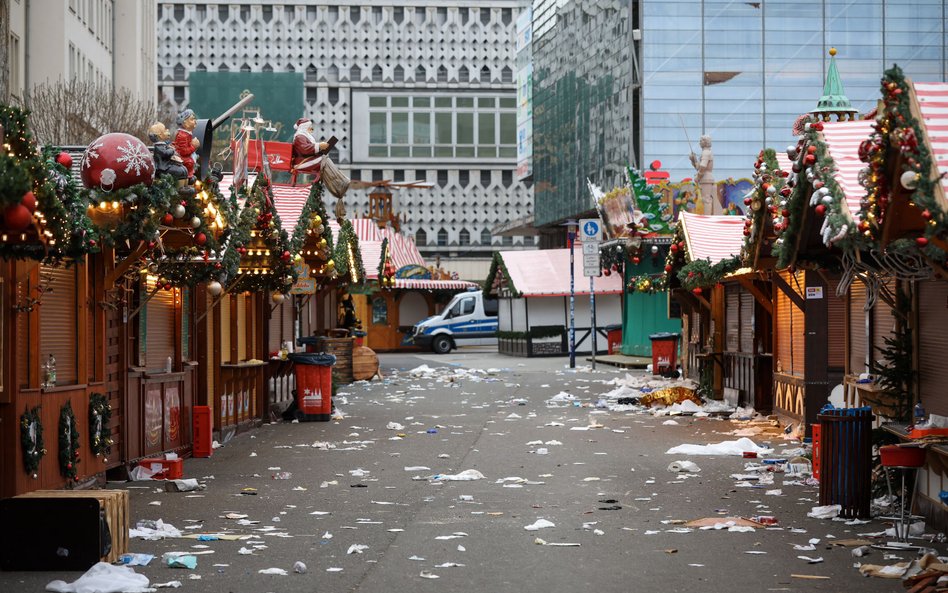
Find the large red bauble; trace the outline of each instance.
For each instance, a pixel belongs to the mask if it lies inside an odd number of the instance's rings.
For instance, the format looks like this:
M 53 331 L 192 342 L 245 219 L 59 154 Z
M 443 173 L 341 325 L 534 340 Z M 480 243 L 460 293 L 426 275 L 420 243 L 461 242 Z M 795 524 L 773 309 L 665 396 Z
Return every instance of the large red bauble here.
M 140 183 L 148 185 L 152 183 L 155 168 L 152 153 L 142 141 L 128 134 L 122 133 L 109 133 L 100 137 L 89 145 L 83 155 L 80 168 L 82 181 L 85 187 L 109 191 L 125 188 Z
M 22 231 L 28 228 L 32 219 L 32 215 L 27 207 L 21 204 L 13 204 L 4 209 L 3 213 L 4 219 L 4 224 L 6 229 L 16 232 Z
M 55 161 L 59 164 L 69 170 L 72 166 L 73 161 L 72 157 L 68 152 L 62 151 L 55 157 Z
M 201 245 L 201 246 L 205 244 L 207 240 L 207 236 L 202 232 L 198 233 L 194 236 L 194 241 L 197 245 Z
M 601 272 L 606 276 L 610 276 L 611 275 L 611 271 L 609 269 L 605 269 Z
M 36 209 L 36 200 L 35 196 L 32 191 L 26 192 L 21 200 L 21 204 L 27 208 L 31 212 L 29 213 L 34 213 Z
M 166 213 L 162 218 L 162 224 L 166 226 L 169 226 L 173 224 L 174 220 L 173 215 L 169 213 Z
M 927 238 L 925 237 L 919 237 L 917 238 L 916 239 L 916 243 L 918 247 L 922 248 L 927 246 L 929 242 Z

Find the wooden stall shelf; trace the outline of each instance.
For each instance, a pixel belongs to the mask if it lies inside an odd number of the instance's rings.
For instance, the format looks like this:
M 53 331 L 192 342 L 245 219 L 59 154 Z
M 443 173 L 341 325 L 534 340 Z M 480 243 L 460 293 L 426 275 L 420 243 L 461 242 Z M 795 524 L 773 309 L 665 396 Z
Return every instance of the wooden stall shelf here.
M 112 539 L 112 546 L 108 555 L 101 557 L 103 561 L 112 563 L 118 561 L 119 557 L 128 552 L 130 511 L 128 491 L 124 490 L 38 490 L 21 495 L 15 498 L 93 498 L 99 501 L 100 508 L 104 510 L 105 516 Z

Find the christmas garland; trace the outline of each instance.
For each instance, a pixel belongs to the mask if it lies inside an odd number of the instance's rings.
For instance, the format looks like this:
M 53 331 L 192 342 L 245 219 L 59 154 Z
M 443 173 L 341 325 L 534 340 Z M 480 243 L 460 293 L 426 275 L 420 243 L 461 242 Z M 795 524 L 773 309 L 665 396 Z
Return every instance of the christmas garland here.
M 714 285 L 721 281 L 724 277 L 740 268 L 741 260 L 738 255 L 712 264 L 709 260 L 694 260 L 683 266 L 677 272 L 677 276 L 683 288 L 691 291 L 700 294 L 703 288 Z
M 108 455 L 111 451 L 112 440 L 110 422 L 112 414 L 112 409 L 106 397 L 100 393 L 91 393 L 89 404 L 89 420 L 90 450 L 94 456 Z
M 781 170 L 774 150 L 769 148 L 761 151 L 755 164 L 754 187 L 744 199 L 746 210 L 744 225 L 744 244 L 742 250 L 742 259 L 749 265 L 753 265 L 752 257 L 763 247 L 768 246 L 769 234 L 773 232 L 773 215 L 777 209 L 771 210 L 773 199 L 778 196 L 778 206 L 782 211 L 787 208 L 787 200 L 791 193 L 791 187 L 786 180 L 790 172 Z
M 350 281 L 356 284 L 364 283 L 365 273 L 361 252 L 357 235 L 352 224 L 347 218 L 341 222 L 339 234 L 332 260 L 336 273 L 341 276 L 349 274 Z M 349 269 L 350 249 L 353 262 L 354 270 Z
M 159 226 L 163 213 L 167 212 L 173 199 L 178 196 L 177 188 L 171 176 L 163 175 L 155 179 L 151 185 L 139 184 L 107 192 L 100 189 L 87 189 L 91 203 L 99 205 L 99 210 L 93 213 L 93 220 L 97 225 L 103 241 L 109 246 L 119 247 L 137 244 L 142 241 L 155 242 L 160 233 Z M 103 214 L 107 207 L 112 209 L 110 214 Z
M 604 276 L 608 276 L 614 273 L 622 274 L 626 261 L 626 257 L 625 250 L 622 245 L 617 245 L 600 249 L 600 261 Z
M 80 437 L 75 416 L 70 403 L 68 401 L 61 407 L 59 423 L 59 459 L 60 471 L 63 476 L 73 481 L 78 481 L 78 473 L 77 466 L 80 461 L 79 453 Z
M 928 243 L 933 236 L 943 235 L 948 216 L 940 207 L 936 198 L 939 177 L 933 174 L 933 161 L 927 143 L 923 141 L 925 133 L 919 121 L 912 113 L 912 92 L 901 69 L 895 66 L 885 72 L 881 82 L 883 104 L 877 115 L 873 133 L 860 145 L 859 157 L 870 166 L 861 180 L 868 193 L 862 204 L 860 230 L 864 236 L 878 239 L 890 204 L 890 195 L 895 187 L 900 185 L 911 192 L 907 198 L 914 203 L 927 223 L 924 228 L 924 234 L 916 239 L 916 246 L 933 259 L 943 261 L 941 252 Z M 895 158 L 897 153 L 901 155 L 902 171 L 893 173 L 898 178 L 888 178 L 888 159 Z
M 389 251 L 389 242 L 387 237 L 384 237 L 381 246 L 381 255 L 378 270 L 378 282 L 381 288 L 390 288 L 394 287 L 395 281 L 395 274 L 396 270 L 391 262 L 391 257 Z
M 667 283 L 668 279 L 665 274 L 643 274 L 630 277 L 626 285 L 627 292 L 632 293 L 638 292 L 645 293 L 653 293 L 666 291 L 668 287 Z
M 485 298 L 492 298 L 491 293 L 496 276 L 499 272 L 503 274 L 503 279 L 506 284 L 506 288 L 514 298 L 519 298 L 522 294 L 516 287 L 513 282 L 500 254 L 501 253 L 494 252 L 488 275 L 483 284 L 482 289 Z
M 275 208 L 271 184 L 258 175 L 248 196 L 238 223 L 239 228 L 227 250 L 234 249 L 239 255 L 241 265 L 247 263 L 249 267 L 266 269 L 268 273 L 241 273 L 238 285 L 233 289 L 239 292 L 274 292 L 287 293 L 299 277 L 293 265 L 287 234 L 282 228 L 280 218 Z M 268 257 L 260 266 L 250 265 L 253 260 L 244 260 L 253 249 L 267 251 L 270 255 L 257 257 Z
M 324 229 L 328 229 L 329 220 L 323 199 L 324 188 L 322 183 L 318 181 L 311 184 L 310 193 L 294 229 L 288 248 L 290 252 L 295 254 L 300 253 L 307 238 L 307 231 L 310 227 L 313 215 L 319 216 Z M 331 232 L 324 231 L 321 235 L 327 242 L 326 253 L 333 253 L 333 244 Z
M 41 459 L 47 452 L 44 447 L 43 434 L 43 427 L 40 417 L 41 406 L 37 406 L 26 410 L 20 417 L 20 426 L 21 446 L 25 471 L 34 478 L 38 478 L 37 471 Z

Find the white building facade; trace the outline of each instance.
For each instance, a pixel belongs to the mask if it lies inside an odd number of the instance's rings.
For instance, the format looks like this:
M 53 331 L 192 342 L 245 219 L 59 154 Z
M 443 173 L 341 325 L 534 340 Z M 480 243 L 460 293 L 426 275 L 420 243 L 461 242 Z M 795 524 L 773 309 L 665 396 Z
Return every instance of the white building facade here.
M 22 100 L 27 90 L 37 85 L 77 79 L 118 88 L 127 88 L 139 99 L 151 102 L 157 101 L 156 70 L 156 0 L 117 1 L 113 0 L 8 0 L 10 21 L 8 70 L 11 100 Z
M 395 211 L 405 219 L 402 230 L 412 235 L 425 256 L 441 255 L 454 258 L 487 257 L 498 246 L 531 248 L 533 238 L 493 237 L 490 230 L 498 224 L 528 215 L 533 207 L 530 188 L 517 180 L 515 51 L 514 39 L 521 2 L 514 0 L 392 0 L 228 3 L 167 0 L 159 3 L 159 77 L 162 94 L 179 109 L 189 105 L 189 72 L 303 72 L 306 116 L 312 118 L 321 137 L 337 136 L 338 161 L 354 180 L 428 181 L 434 188 L 395 190 Z M 352 189 L 345 199 L 350 214 L 367 211 L 368 191 Z

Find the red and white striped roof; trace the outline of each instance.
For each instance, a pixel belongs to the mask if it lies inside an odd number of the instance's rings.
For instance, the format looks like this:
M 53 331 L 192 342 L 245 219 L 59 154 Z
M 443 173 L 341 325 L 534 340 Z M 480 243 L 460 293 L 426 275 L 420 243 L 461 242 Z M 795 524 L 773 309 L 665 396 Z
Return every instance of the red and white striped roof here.
M 310 194 L 310 186 L 281 184 L 272 184 L 272 188 L 274 200 L 274 206 L 280 218 L 282 228 L 291 239 Z
M 413 240 L 389 227 L 380 230 L 381 235 L 389 240 L 389 250 L 393 265 L 398 269 L 408 265 L 415 265 L 426 266 L 425 262 Z
M 394 288 L 397 289 L 415 289 L 438 290 L 454 290 L 461 291 L 478 287 L 476 283 L 458 280 L 441 280 L 419 279 L 404 279 L 396 278 Z
M 829 155 L 833 159 L 836 169 L 834 178 L 844 195 L 849 213 L 853 220 L 858 221 L 861 208 L 861 202 L 866 194 L 865 187 L 859 183 L 859 174 L 867 165 L 861 161 L 858 156 L 859 145 L 870 136 L 873 131 L 874 120 L 858 120 L 853 121 L 827 122 L 823 124 L 822 137 L 827 146 Z
M 948 199 L 948 83 L 913 83 L 914 88 L 928 141 L 933 153 L 932 157 L 941 176 L 941 184 L 944 196 Z
M 709 260 L 711 264 L 715 264 L 723 260 L 734 257 L 740 254 L 744 240 L 744 217 L 729 215 L 700 215 L 682 211 L 679 215 L 679 222 L 682 228 L 691 260 Z
M 790 173 L 792 170 L 793 162 L 790 160 L 785 151 L 775 150 L 777 163 L 780 170 Z

